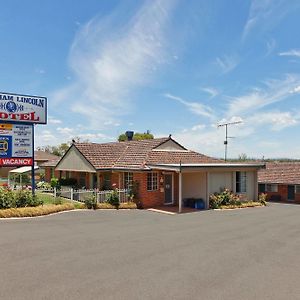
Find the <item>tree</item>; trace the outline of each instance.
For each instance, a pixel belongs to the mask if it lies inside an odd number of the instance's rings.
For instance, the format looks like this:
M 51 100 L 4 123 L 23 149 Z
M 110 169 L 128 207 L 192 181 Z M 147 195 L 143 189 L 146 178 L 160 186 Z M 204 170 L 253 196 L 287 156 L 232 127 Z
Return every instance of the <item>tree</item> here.
M 77 143 L 88 143 L 89 141 L 88 139 L 84 140 L 83 140 L 79 137 L 75 137 L 72 139 L 73 140 L 66 143 L 61 143 L 61 144 L 57 146 L 53 146 L 47 145 L 48 146 L 37 147 L 37 150 L 44 151 L 61 157 L 62 156 L 64 155 L 69 148 L 70 146 L 73 142 L 74 141 Z
M 245 161 L 249 160 L 249 159 L 246 153 L 241 153 L 240 155 L 239 153 L 238 160 L 241 161 Z
M 152 135 L 148 129 L 146 132 L 142 133 L 134 133 L 133 138 L 133 140 L 139 140 L 152 139 L 154 138 L 153 133 Z M 118 140 L 119 142 L 126 141 L 127 139 L 127 137 L 125 133 L 123 133 L 119 135 Z

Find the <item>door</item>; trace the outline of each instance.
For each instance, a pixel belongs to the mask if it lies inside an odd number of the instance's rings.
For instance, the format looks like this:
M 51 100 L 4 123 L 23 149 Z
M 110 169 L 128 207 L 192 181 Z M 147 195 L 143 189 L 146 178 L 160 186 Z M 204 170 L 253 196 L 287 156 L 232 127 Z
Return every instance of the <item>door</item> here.
M 173 174 L 165 174 L 164 177 L 164 185 L 165 199 L 164 204 L 172 204 L 173 202 Z
M 293 185 L 288 185 L 288 200 L 293 200 L 291 201 L 295 200 L 295 186 Z

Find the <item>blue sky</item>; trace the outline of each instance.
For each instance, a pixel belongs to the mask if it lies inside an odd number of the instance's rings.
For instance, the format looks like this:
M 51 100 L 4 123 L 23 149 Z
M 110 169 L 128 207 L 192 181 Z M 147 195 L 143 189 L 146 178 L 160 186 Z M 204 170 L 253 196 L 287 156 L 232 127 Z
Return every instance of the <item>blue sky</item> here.
M 95 142 L 113 141 L 121 133 L 127 130 L 142 131 L 150 130 L 156 137 L 170 135 L 189 148 L 212 156 L 223 157 L 224 128 L 216 128 L 220 122 L 242 120 L 242 124 L 230 127 L 229 156 L 233 157 L 245 152 L 249 157 L 289 157 L 300 158 L 300 104 L 300 41 L 298 32 L 300 27 L 300 2 L 296 0 L 254 0 L 250 1 L 232 0 L 228 1 L 210 0 L 112 1 L 87 0 L 83 1 L 59 0 L 46 1 L 28 0 L 2 1 L 0 12 L 0 33 L 1 37 L 0 58 L 0 91 L 48 96 L 49 124 L 36 126 L 36 145 L 53 145 L 70 140 L 75 136 Z

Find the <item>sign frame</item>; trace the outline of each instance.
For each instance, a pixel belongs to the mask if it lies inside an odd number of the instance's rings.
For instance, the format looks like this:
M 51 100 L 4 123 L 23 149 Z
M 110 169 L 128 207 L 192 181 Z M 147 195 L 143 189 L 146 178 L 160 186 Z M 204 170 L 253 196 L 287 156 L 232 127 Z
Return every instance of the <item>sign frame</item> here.
M 0 91 L 0 98 L 4 95 L 9 97 L 13 97 L 11 100 L 11 98 L 3 100 L 1 98 L 0 101 L 0 122 L 14 123 L 31 124 L 47 124 L 48 118 L 48 101 L 47 97 L 41 96 L 13 93 Z M 34 104 L 20 101 L 16 101 L 20 98 L 23 100 L 29 99 L 30 100 L 43 100 L 44 105 L 41 113 L 34 109 Z M 34 119 L 35 113 L 39 114 L 37 117 L 43 116 L 43 121 L 36 120 Z M 20 109 L 24 109 L 24 105 L 27 111 L 24 113 L 20 113 Z M 6 114 L 11 119 L 2 118 L 2 114 Z M 9 110 L 7 112 L 7 103 L 9 102 L 14 102 L 9 106 Z M 5 109 L 1 108 L 2 101 L 6 102 L 4 105 Z M 14 101 L 15 96 L 17 99 Z

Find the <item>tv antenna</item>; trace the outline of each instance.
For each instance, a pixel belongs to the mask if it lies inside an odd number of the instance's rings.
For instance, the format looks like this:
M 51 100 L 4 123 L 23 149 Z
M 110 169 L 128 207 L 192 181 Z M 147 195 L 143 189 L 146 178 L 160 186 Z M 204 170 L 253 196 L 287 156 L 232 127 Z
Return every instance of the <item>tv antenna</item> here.
M 238 121 L 234 122 L 230 122 L 224 123 L 218 125 L 218 129 L 220 127 L 224 127 L 225 125 L 225 139 L 224 143 L 225 147 L 225 151 L 224 158 L 226 162 L 227 160 L 227 150 L 228 142 L 228 138 L 235 138 L 233 137 L 229 137 L 228 134 L 228 125 L 234 125 L 242 123 L 242 121 Z

